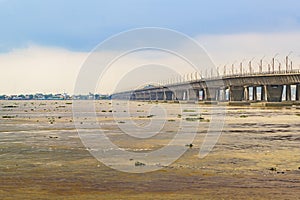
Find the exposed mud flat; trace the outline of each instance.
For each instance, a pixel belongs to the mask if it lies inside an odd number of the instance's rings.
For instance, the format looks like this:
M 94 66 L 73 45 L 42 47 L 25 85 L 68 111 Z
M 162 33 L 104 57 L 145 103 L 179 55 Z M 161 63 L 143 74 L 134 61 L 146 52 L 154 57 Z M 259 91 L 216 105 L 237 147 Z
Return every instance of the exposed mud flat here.
M 63 101 L 0 101 L 0 199 L 300 199 L 300 110 L 295 108 L 283 108 L 227 107 L 223 133 L 213 150 L 205 158 L 199 159 L 198 154 L 209 124 L 211 109 L 216 109 L 209 105 L 193 106 L 180 112 L 179 104 L 160 104 L 144 102 L 131 102 L 129 106 L 122 102 L 118 102 L 118 110 L 108 101 L 97 101 L 94 106 L 97 113 L 97 121 L 110 139 L 120 147 L 132 152 L 148 152 L 161 148 L 171 140 L 180 128 L 180 121 L 190 119 L 188 123 L 192 127 L 199 122 L 196 137 L 191 148 L 178 160 L 169 166 L 163 166 L 161 170 L 153 172 L 138 174 L 120 172 L 109 168 L 91 156 L 87 148 L 82 144 L 74 125 L 74 121 L 86 124 L 93 125 L 96 121 L 87 115 L 79 119 L 73 119 L 71 102 Z M 151 110 L 157 106 L 163 107 L 166 111 L 167 115 L 166 121 L 159 134 L 147 139 L 138 139 L 123 134 L 118 125 L 127 123 L 130 119 L 139 126 L 146 126 L 151 120 L 155 120 L 157 116 L 152 116 Z M 119 117 L 118 112 L 129 113 L 129 117 Z M 128 160 L 128 165 L 134 165 L 136 160 Z M 96 131 L 91 125 L 90 131 Z

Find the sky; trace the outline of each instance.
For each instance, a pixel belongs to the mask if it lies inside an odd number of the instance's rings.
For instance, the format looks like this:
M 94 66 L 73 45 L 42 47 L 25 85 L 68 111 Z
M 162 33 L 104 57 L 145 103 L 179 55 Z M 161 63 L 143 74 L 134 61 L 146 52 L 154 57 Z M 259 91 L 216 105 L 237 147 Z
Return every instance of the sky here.
M 300 0 L 268 0 L 264 1 L 258 0 L 189 0 L 185 1 L 157 0 L 118 0 L 103 1 L 89 0 L 85 1 L 33 0 L 0 0 L 0 94 L 13 94 L 42 92 L 47 93 L 60 93 L 64 92 L 73 93 L 77 76 L 83 64 L 88 57 L 90 52 L 100 43 L 108 38 L 121 32 L 136 28 L 151 27 L 157 27 L 166 28 L 178 31 L 196 40 L 207 52 L 217 67 L 249 60 L 255 57 L 255 63 L 265 55 L 266 63 L 278 52 L 277 62 L 283 62 L 284 57 L 291 52 L 291 58 L 294 62 L 295 67 L 299 67 L 300 43 Z M 115 90 L 106 83 L 98 87 L 100 93 L 110 93 Z M 128 89 L 142 83 L 138 82 L 124 85 L 123 89 Z M 107 79 L 116 82 L 119 78 L 112 75 Z

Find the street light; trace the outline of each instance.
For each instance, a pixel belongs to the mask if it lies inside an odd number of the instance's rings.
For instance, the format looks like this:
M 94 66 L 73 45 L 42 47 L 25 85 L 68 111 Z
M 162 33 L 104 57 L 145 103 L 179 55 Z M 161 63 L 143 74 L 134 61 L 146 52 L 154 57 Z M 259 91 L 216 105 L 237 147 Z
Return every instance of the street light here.
M 223 76 L 226 76 L 226 65 L 228 64 L 227 62 L 224 66 Z
M 232 70 L 232 76 L 234 73 L 234 64 L 238 61 L 234 61 L 234 63 L 232 63 L 232 67 L 231 72 Z
M 254 56 L 249 62 L 249 72 L 251 75 L 252 71 L 252 65 L 251 65 L 253 60 L 256 58 Z
M 259 72 L 262 73 L 263 63 L 263 59 L 265 58 L 265 54 L 260 60 L 259 68 Z
M 217 76 L 218 78 L 220 74 L 219 71 L 221 65 L 217 67 Z
M 272 70 L 274 74 L 274 70 L 275 66 L 274 67 L 275 63 L 275 59 L 277 55 L 278 57 L 279 53 L 277 53 L 273 56 L 272 61 Z
M 277 58 L 276 60 L 278 63 L 278 69 L 280 73 L 281 70 L 281 63 Z
M 240 73 L 242 76 L 243 72 L 243 67 L 242 64 L 244 60 L 245 62 L 245 57 L 240 63 Z
M 288 67 L 289 63 L 288 64 L 290 54 L 294 53 L 292 52 L 294 51 L 290 51 L 288 55 L 286 57 L 286 71 L 288 71 Z M 292 69 L 292 60 L 291 62 L 291 71 Z

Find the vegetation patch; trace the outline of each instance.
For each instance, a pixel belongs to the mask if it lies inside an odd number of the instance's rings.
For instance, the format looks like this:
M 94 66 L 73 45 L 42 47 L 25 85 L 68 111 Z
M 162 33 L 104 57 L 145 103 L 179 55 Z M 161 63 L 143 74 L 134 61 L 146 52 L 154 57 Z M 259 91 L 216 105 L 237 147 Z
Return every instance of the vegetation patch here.
M 195 121 L 206 122 L 210 122 L 210 120 L 209 119 L 205 119 L 202 117 L 189 117 L 184 119 L 187 121 Z
M 55 108 L 65 108 L 67 106 L 61 105 L 60 105 Z
M 155 116 L 156 115 L 151 115 L 153 114 L 146 116 L 139 116 L 139 118 L 151 118 Z
M 17 108 L 19 106 L 13 105 L 5 105 L 7 106 L 3 106 L 3 108 Z
M 188 109 L 184 109 L 183 112 L 197 112 L 194 110 Z
M 5 115 L 7 116 L 2 116 L 2 118 L 7 119 L 15 118 L 15 116 L 11 116 Z
M 137 161 L 135 162 L 135 166 L 145 166 L 147 164 Z

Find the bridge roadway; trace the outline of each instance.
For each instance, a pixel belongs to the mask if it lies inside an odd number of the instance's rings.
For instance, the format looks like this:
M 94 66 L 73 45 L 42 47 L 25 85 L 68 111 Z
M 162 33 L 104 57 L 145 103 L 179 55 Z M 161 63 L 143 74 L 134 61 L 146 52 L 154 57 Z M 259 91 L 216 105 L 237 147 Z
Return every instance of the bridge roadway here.
M 294 101 L 300 101 L 300 70 L 291 70 L 289 71 L 280 71 L 259 73 L 230 75 L 221 77 L 204 78 L 197 80 L 188 81 L 179 83 L 171 84 L 149 88 L 120 92 L 112 95 L 112 99 L 142 100 L 147 101 L 153 100 L 174 101 L 211 101 L 256 102 L 262 101 L 263 102 L 282 102 L 283 100 L 282 96 L 285 95 L 284 101 L 288 102 L 292 101 L 292 85 L 295 85 L 296 91 Z

